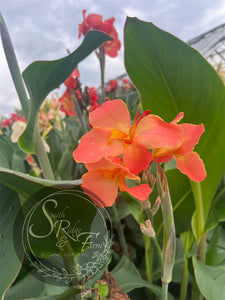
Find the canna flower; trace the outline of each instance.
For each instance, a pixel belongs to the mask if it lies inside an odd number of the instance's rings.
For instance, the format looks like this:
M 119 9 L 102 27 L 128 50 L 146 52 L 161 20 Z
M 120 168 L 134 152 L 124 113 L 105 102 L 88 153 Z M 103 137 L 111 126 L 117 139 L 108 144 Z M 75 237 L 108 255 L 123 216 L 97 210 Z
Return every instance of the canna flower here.
M 77 80 L 80 76 L 79 72 L 76 68 L 71 74 L 64 82 L 64 84 L 67 88 L 72 89 L 76 89 L 77 85 Z
M 108 85 L 105 89 L 105 92 L 108 93 L 115 93 L 118 87 L 118 81 L 116 80 L 110 80 Z
M 108 158 L 103 158 L 99 161 L 95 163 L 91 163 L 85 164 L 88 171 L 82 178 L 82 188 L 86 194 L 90 196 L 90 197 L 97 205 L 105 207 L 108 206 L 112 206 L 116 199 L 118 191 L 118 187 L 122 192 L 127 192 L 137 199 L 141 201 L 145 201 L 148 197 L 151 191 L 151 190 L 148 184 L 143 184 L 129 188 L 126 183 L 125 179 L 140 181 L 139 177 L 131 173 L 129 169 L 123 165 L 120 157 L 106 157 Z M 100 204 L 94 195 L 95 195 L 101 200 Z
M 1 127 L 6 128 L 4 127 L 8 127 L 12 125 L 12 120 L 10 119 L 6 119 L 1 122 Z
M 118 99 L 118 100 L 109 101 L 102 104 L 102 106 L 94 110 L 89 117 L 90 124 L 93 129 L 83 136 L 78 147 L 73 153 L 74 159 L 78 162 L 89 163 L 96 162 L 106 156 L 116 156 L 123 155 L 123 161 L 126 167 L 134 174 L 138 174 L 143 170 L 147 169 L 152 159 L 152 154 L 148 149 L 167 147 L 176 148 L 180 146 L 182 139 L 182 135 L 180 127 L 176 124 L 167 123 L 157 116 L 151 115 L 147 111 L 140 117 L 140 110 L 137 114 L 131 126 L 130 114 L 125 104 L 122 100 Z
M 113 24 L 115 20 L 115 18 L 111 18 L 103 22 L 102 16 L 101 15 L 93 14 L 89 14 L 86 18 L 85 13 L 86 15 L 86 10 L 83 10 L 83 21 L 79 26 L 79 33 L 78 37 L 80 38 L 83 34 L 84 37 L 86 33 L 90 30 L 99 30 L 111 36 L 113 39 L 112 41 L 108 41 L 104 43 L 104 45 L 105 53 L 111 57 L 116 57 L 121 47 L 121 44 L 118 38 L 118 34 Z
M 184 123 L 178 125 L 182 131 L 182 137 L 183 135 L 181 146 L 172 148 L 162 147 L 155 148 L 152 153 L 154 161 L 159 163 L 168 161 L 173 157 L 176 161 L 177 167 L 183 174 L 187 175 L 190 179 L 194 181 L 199 182 L 205 179 L 206 175 L 205 168 L 203 162 L 197 153 L 192 151 L 199 140 L 201 136 L 204 131 L 204 124 L 197 125 Z M 170 124 L 177 124 L 183 117 L 183 113 L 179 113 L 175 119 Z
M 70 89 L 66 89 L 66 90 L 63 94 L 59 99 L 59 101 L 61 105 L 61 111 L 65 113 L 67 115 L 72 116 L 76 116 L 75 109 L 75 107 L 73 103 L 71 98 L 71 94 L 69 90 Z
M 11 120 L 15 121 L 14 122 L 18 120 L 19 118 L 17 113 L 11 113 Z

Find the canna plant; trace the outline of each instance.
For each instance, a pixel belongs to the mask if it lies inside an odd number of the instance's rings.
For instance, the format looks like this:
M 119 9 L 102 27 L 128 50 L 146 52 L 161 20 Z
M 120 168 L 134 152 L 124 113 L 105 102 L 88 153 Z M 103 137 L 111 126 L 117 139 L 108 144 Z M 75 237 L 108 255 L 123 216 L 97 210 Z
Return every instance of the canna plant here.
M 118 89 L 118 81 L 112 79 L 106 89 L 104 81 L 105 54 L 115 58 L 121 46 L 114 24 L 114 18 L 103 21 L 102 16 L 95 14 L 87 15 L 84 9 L 82 22 L 79 26 L 79 37 L 85 37 L 78 49 L 59 60 L 34 62 L 21 74 L 4 20 L 0 16 L 0 27 L 3 45 L 10 70 L 21 104 L 24 117 L 15 114 L 1 122 L 0 152 L 1 214 L 0 222 L 3 233 L 0 237 L 0 265 L 4 271 L 4 277 L 0 284 L 0 299 L 25 299 L 19 292 L 23 289 L 26 299 L 152 299 L 223 299 L 223 279 L 225 275 L 225 256 L 219 252 L 219 247 L 224 247 L 224 222 L 225 218 L 224 195 L 225 138 L 223 128 L 225 124 L 225 87 L 215 70 L 197 52 L 175 37 L 149 23 L 133 18 L 127 18 L 124 31 L 125 65 L 130 81 L 124 77 L 122 88 Z M 78 280 L 69 280 L 64 287 L 53 287 L 34 279 L 30 272 L 24 270 L 25 260 L 22 253 L 18 260 L 13 244 L 13 224 L 25 198 L 43 190 L 58 192 L 69 188 L 73 190 L 82 189 L 96 207 L 105 207 L 113 223 L 114 236 L 111 257 L 105 264 L 105 273 L 92 276 L 93 265 L 85 264 L 88 276 L 82 277 L 81 269 Z M 101 94 L 93 87 L 82 89 L 77 65 L 95 50 L 100 62 L 101 82 Z M 76 264 L 78 250 L 73 243 L 61 248 L 65 272 L 69 277 Z M 46 100 L 47 95 L 63 83 L 66 89 L 63 95 Z M 92 224 L 93 211 L 87 209 L 85 217 L 87 228 Z M 56 226 L 57 234 L 64 240 L 66 234 Z M 82 215 L 82 204 L 77 203 L 75 211 Z M 48 220 L 53 222 L 55 217 L 51 215 Z M 216 288 L 209 288 L 214 283 Z

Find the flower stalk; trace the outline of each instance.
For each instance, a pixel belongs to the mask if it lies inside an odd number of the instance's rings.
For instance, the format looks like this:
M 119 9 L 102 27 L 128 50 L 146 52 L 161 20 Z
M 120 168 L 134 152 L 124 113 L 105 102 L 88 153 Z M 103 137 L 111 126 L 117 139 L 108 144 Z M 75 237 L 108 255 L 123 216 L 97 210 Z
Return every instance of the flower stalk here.
M 175 225 L 174 223 L 173 210 L 169 190 L 167 180 L 163 170 L 158 163 L 157 175 L 157 179 L 158 191 L 161 201 L 161 206 L 163 218 L 164 235 L 163 248 L 163 273 L 161 278 L 163 291 L 163 300 L 166 300 L 168 296 L 168 285 L 172 279 L 172 274 L 175 258 L 176 239 L 175 232 Z

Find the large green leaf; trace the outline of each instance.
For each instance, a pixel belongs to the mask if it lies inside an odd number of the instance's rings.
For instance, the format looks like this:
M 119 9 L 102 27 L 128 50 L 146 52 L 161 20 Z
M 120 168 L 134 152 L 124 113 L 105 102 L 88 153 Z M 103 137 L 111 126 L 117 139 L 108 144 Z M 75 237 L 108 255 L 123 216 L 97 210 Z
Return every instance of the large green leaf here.
M 53 186 L 60 189 L 61 188 L 71 188 L 81 185 L 81 180 L 56 181 L 43 179 L 31 176 L 23 173 L 10 170 L 4 168 L 0 168 L 0 182 L 14 191 L 20 194 L 25 197 L 29 197 L 40 190 L 44 188 L 44 187 Z
M 141 21 L 136 18 L 128 18 L 125 27 L 125 63 L 128 74 L 140 93 L 144 109 L 150 109 L 152 113 L 157 114 L 167 121 L 171 121 L 180 111 L 184 112 L 184 122 L 198 124 L 203 123 L 205 127 L 205 131 L 196 149 L 204 161 L 207 172 L 207 178 L 199 186 L 203 196 L 205 221 L 209 211 L 211 201 L 216 191 L 218 184 L 225 169 L 225 131 L 222 129 L 225 128 L 225 88 L 223 83 L 215 71 L 209 64 L 199 53 L 183 42 L 172 35 L 158 28 L 151 23 Z
M 4 300 L 18 300 L 31 298 L 42 299 L 43 296 L 56 295 L 63 293 L 67 288 L 68 287 L 66 287 L 51 285 L 36 278 L 35 275 L 28 274 L 21 280 L 9 289 L 6 294 Z M 55 299 L 56 297 L 52 298 Z
M 93 51 L 106 41 L 113 39 L 102 32 L 98 31 L 88 31 L 81 45 L 74 52 L 67 56 L 63 58 L 57 60 L 51 61 L 37 61 L 28 66 L 23 73 L 23 77 L 27 87 L 31 100 L 30 111 L 26 129 L 19 139 L 19 144 L 22 149 L 27 152 L 34 153 L 34 125 L 35 127 L 38 112 L 41 105 L 46 96 L 68 78 L 79 62 L 80 62 L 85 58 Z
M 1 276 L 0 285 L 0 299 L 3 299 L 4 295 L 6 291 L 14 281 L 19 271 L 21 266 L 21 262 L 16 253 L 14 246 L 14 242 L 16 243 L 20 241 L 13 241 L 13 229 L 15 220 L 17 215 L 20 208 L 20 202 L 17 194 L 12 191 L 1 184 L 0 185 L 0 278 Z M 21 253 L 21 261 L 22 259 L 22 251 Z
M 209 216 L 207 222 L 207 229 L 209 230 L 217 226 L 219 222 L 224 221 L 225 221 L 225 203 L 224 198 L 225 200 L 225 187 L 223 187 L 223 188 L 216 196 L 212 204 L 212 208 L 209 213 Z
M 162 291 L 160 287 L 148 282 L 141 278 L 141 277 L 138 271 L 132 262 L 125 256 L 123 256 L 119 263 L 116 267 L 112 272 L 113 275 L 117 284 L 118 284 L 122 291 L 126 293 L 136 288 L 142 288 L 144 287 L 149 289 L 155 294 L 161 296 Z M 173 298 L 170 294 L 168 298 L 168 299 L 172 300 Z
M 214 267 L 205 265 L 193 257 L 193 263 L 195 276 L 197 284 L 203 296 L 208 300 L 214 300 L 223 299 L 225 294 L 225 267 L 223 266 Z

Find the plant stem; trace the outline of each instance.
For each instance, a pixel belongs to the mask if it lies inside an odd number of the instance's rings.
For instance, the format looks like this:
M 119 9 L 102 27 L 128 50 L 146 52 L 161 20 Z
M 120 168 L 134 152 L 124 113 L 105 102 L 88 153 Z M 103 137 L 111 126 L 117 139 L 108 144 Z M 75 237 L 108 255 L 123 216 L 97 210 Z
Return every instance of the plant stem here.
M 154 246 L 156 251 L 157 251 L 160 262 L 161 267 L 163 268 L 163 257 L 161 249 L 157 239 L 155 235 L 154 237 L 151 237 L 151 240 Z M 151 221 L 152 225 L 153 226 L 154 226 L 153 223 L 153 217 L 150 209 L 148 208 L 147 208 L 144 210 L 147 218 Z
M 204 217 L 203 204 L 203 200 L 201 190 L 200 183 L 196 182 L 191 182 L 192 187 L 194 195 L 195 201 L 196 210 L 197 218 L 197 233 L 196 231 L 197 237 L 197 243 L 199 244 L 201 238 L 204 232 Z
M 74 286 L 68 289 L 56 298 L 56 300 L 68 300 L 72 298 L 73 296 L 73 299 L 78 299 L 76 300 L 81 299 L 82 299 L 81 294 L 80 296 L 80 291 L 79 287 Z M 78 297 L 79 295 L 79 298 Z
M 43 172 L 43 175 L 45 179 L 49 179 L 54 180 L 54 176 L 52 170 L 47 154 L 44 148 L 44 147 L 40 134 L 37 126 L 36 125 L 35 132 L 35 152 L 38 158 L 41 168 Z
M 180 300 L 186 300 L 187 294 L 188 277 L 188 264 L 187 260 L 186 253 L 184 254 L 183 267 L 183 271 L 181 284 L 180 293 Z
M 151 242 L 150 238 L 144 235 L 143 235 L 145 243 L 145 271 L 146 277 L 148 282 L 152 283 L 152 272 L 153 254 L 153 248 L 151 246 Z
M 25 119 L 27 120 L 29 112 L 29 102 L 23 82 L 23 80 L 21 74 L 16 57 L 10 36 L 3 18 L 0 12 L 0 30 L 2 41 L 3 46 L 9 69 L 11 74 L 12 79 L 15 87 L 21 104 Z
M 167 300 L 168 298 L 168 283 L 162 282 L 162 300 Z
M 207 235 L 206 234 L 202 236 L 197 246 L 197 259 L 203 263 L 205 263 L 206 248 L 206 244 L 207 238 L 206 240 Z
M 105 70 L 105 50 L 103 46 L 102 45 L 99 49 L 99 53 L 98 56 L 100 64 L 101 76 L 101 105 L 104 101 L 105 103 L 105 84 L 104 80 Z
M 197 234 L 197 259 L 203 263 L 205 262 L 206 248 L 206 234 L 204 234 L 205 224 L 203 205 L 203 201 L 200 183 L 198 182 L 191 182 L 193 192 L 194 196 L 196 209 L 197 229 L 196 236 Z M 202 300 L 203 298 L 199 289 L 198 289 L 196 293 L 196 299 Z
M 112 206 L 112 212 L 115 219 L 115 223 L 118 234 L 120 245 L 122 249 L 124 256 L 125 254 L 128 258 L 129 257 L 128 248 L 127 250 L 127 245 L 124 234 L 122 226 L 120 220 L 118 212 L 116 207 L 114 203 Z
M 75 92 L 71 89 L 70 88 L 70 92 L 72 100 L 74 104 L 76 113 L 79 120 L 82 128 L 85 134 L 86 132 L 87 134 L 88 130 L 87 125 L 84 119 L 82 112 L 78 103 L 76 99 L 76 97 Z

